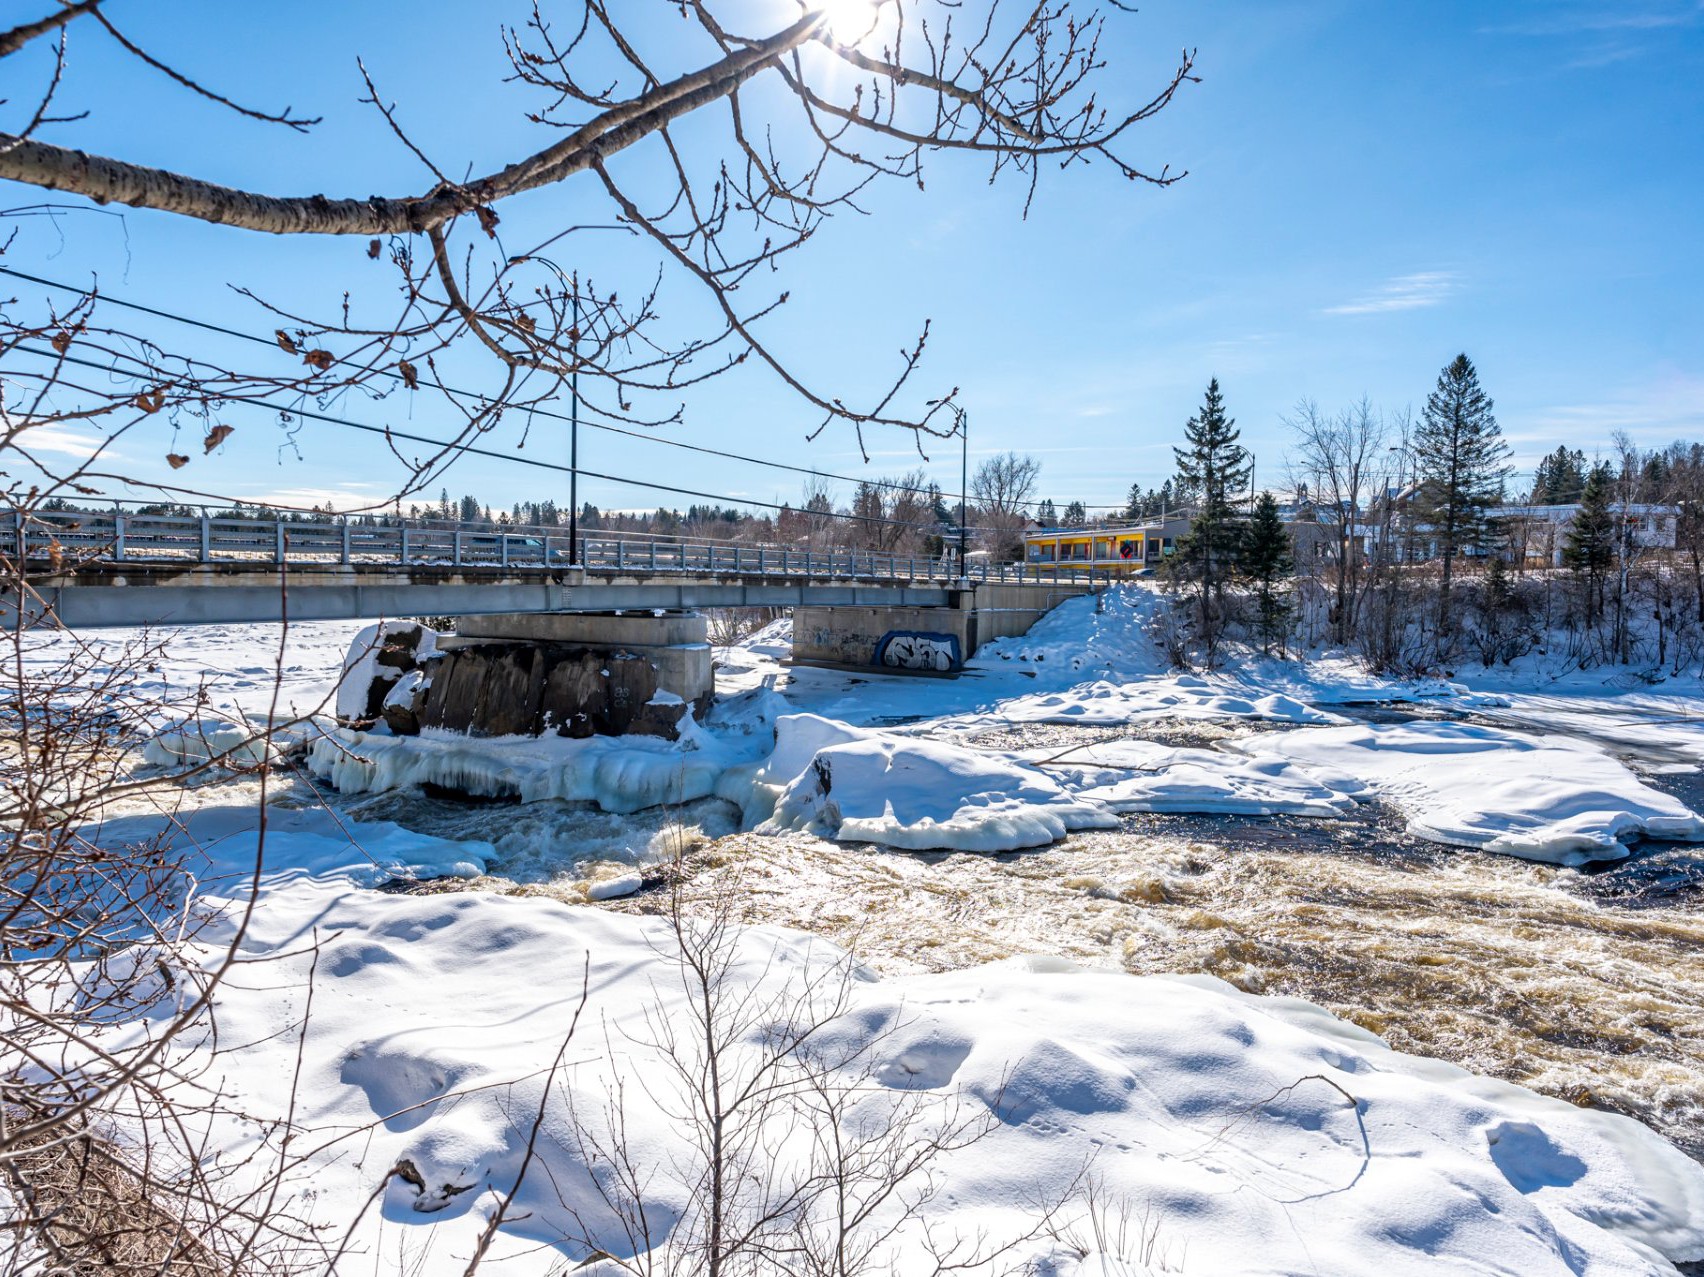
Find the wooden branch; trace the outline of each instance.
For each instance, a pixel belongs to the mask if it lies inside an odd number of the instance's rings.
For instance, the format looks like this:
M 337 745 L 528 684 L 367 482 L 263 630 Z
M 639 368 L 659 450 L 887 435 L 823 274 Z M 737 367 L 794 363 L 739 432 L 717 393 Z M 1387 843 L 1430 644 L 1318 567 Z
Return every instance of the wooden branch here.
M 1001 111 L 980 93 L 963 87 L 951 80 L 923 71 L 871 58 L 852 47 L 838 44 L 828 38 L 818 36 L 819 40 L 832 50 L 835 55 L 858 69 L 887 79 L 897 86 L 916 84 L 972 107 L 1028 143 L 1040 144 L 1043 138 L 1009 114 Z
M 77 17 L 94 10 L 102 0 L 80 0 L 79 3 L 68 5 L 45 18 L 33 22 L 20 25 L 0 34 L 0 59 L 15 52 L 42 35 L 62 27 Z
M 117 202 L 268 233 L 377 235 L 418 233 L 513 194 L 558 182 L 643 139 L 675 119 L 730 94 L 782 54 L 811 39 L 825 19 L 814 11 L 777 34 L 606 111 L 556 144 L 487 177 L 413 198 L 331 199 L 323 195 L 280 198 L 228 187 L 185 175 L 0 133 L 0 178 L 81 195 L 102 204 Z

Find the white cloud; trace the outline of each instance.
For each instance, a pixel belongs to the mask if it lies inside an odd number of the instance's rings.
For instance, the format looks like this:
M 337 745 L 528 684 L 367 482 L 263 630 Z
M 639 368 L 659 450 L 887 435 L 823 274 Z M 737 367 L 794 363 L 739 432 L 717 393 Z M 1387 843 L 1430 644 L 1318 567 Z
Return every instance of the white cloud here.
M 1394 277 L 1371 292 L 1347 303 L 1327 308 L 1322 312 L 1329 315 L 1356 315 L 1384 313 L 1417 309 L 1438 305 L 1454 292 L 1459 276 L 1453 271 L 1427 271 Z
M 15 446 L 27 451 L 89 458 L 109 442 L 103 436 L 52 425 L 30 427 L 15 438 Z M 117 455 L 109 451 L 103 455 L 111 458 Z
M 1704 432 L 1704 376 L 1673 372 L 1605 401 L 1545 407 L 1507 425 L 1507 437 L 1522 451 L 1530 448 L 1541 455 L 1561 441 L 1588 451 L 1609 449 L 1612 433 L 1625 430 L 1640 446 L 1659 447 L 1679 437 L 1695 438 Z
M 375 485 L 364 483 L 348 483 L 330 487 L 296 487 L 273 490 L 262 494 L 247 494 L 240 498 L 247 503 L 288 508 L 304 508 L 329 506 L 335 510 L 352 510 L 388 504 L 387 493 L 380 491 Z M 423 499 L 417 495 L 414 500 L 418 503 Z
M 1704 4 L 1697 0 L 1682 0 L 1664 3 L 1633 4 L 1558 6 L 1544 17 L 1531 21 L 1481 27 L 1482 33 L 1538 37 L 1571 35 L 1579 33 L 1658 30 L 1695 24 L 1704 14 Z

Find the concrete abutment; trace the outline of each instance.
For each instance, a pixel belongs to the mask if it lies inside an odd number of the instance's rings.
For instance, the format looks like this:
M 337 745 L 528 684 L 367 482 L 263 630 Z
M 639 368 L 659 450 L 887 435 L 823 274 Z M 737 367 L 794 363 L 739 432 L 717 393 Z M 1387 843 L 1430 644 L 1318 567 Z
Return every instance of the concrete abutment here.
M 793 609 L 793 658 L 796 662 L 930 673 L 956 672 L 980 646 L 995 639 L 1026 634 L 1039 618 L 1067 599 L 1089 593 L 1096 587 L 1086 584 L 1040 583 L 979 583 L 951 591 L 945 607 L 847 606 L 804 605 Z

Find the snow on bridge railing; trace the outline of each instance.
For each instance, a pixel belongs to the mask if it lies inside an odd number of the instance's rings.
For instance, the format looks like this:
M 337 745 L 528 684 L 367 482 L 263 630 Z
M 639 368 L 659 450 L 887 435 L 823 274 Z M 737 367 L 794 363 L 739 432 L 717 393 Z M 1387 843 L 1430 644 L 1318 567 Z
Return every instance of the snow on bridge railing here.
M 886 555 L 858 550 L 674 539 L 657 535 L 579 536 L 579 564 L 572 563 L 569 538 L 560 528 L 470 528 L 432 521 L 372 523 L 344 518 L 301 520 L 69 511 L 53 511 L 14 517 L 12 554 L 27 562 L 45 562 L 57 570 L 86 563 L 198 563 L 385 567 L 438 566 L 556 572 L 574 566 L 590 574 L 658 574 L 894 581 L 1054 582 L 1079 584 L 1110 580 L 1108 574 L 1054 564 L 972 562 L 965 574 L 951 557 Z

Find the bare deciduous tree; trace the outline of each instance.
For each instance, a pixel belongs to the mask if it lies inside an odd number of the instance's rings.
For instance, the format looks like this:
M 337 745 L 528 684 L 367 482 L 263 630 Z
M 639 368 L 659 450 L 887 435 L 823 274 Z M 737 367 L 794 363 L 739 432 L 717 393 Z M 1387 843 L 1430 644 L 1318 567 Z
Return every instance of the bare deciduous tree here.
M 979 534 L 984 548 L 999 556 L 1012 556 L 1021 551 L 1021 530 L 1029 521 L 1028 505 L 1036 490 L 1041 463 L 1032 456 L 1009 451 L 989 458 L 980 463 L 971 479 L 971 497 L 981 529 Z
M 455 435 L 420 453 L 392 444 L 414 491 L 431 481 L 467 442 L 511 412 L 546 405 L 580 374 L 579 395 L 603 418 L 652 424 L 678 419 L 686 388 L 750 360 L 765 367 L 818 414 L 819 426 L 888 427 L 945 435 L 957 429 L 952 392 L 909 398 L 905 389 L 925 350 L 927 325 L 862 407 L 800 374 L 763 331 L 789 294 L 761 288 L 768 272 L 879 179 L 921 182 L 926 155 L 976 155 L 1034 188 L 1043 168 L 1099 160 L 1129 179 L 1166 186 L 1181 175 L 1142 169 L 1118 154 L 1133 127 L 1162 111 L 1193 74 L 1191 54 L 1148 96 L 1115 113 L 1101 103 L 1103 11 L 1068 1 L 1017 6 L 986 0 L 973 15 L 947 0 L 838 0 L 754 32 L 730 24 L 750 16 L 713 0 L 643 7 L 686 17 L 689 28 L 661 34 L 643 15 L 584 0 L 576 14 L 553 22 L 536 6 L 524 25 L 502 28 L 520 115 L 559 134 L 554 141 L 486 174 L 457 180 L 407 128 L 363 66 L 365 100 L 430 176 L 426 190 L 394 196 L 274 196 L 45 140 L 71 123 L 50 113 L 63 81 L 69 37 L 101 27 L 144 69 L 259 122 L 306 131 L 318 121 L 241 106 L 126 39 L 97 4 L 72 4 L 0 33 L 0 57 L 56 40 L 36 111 L 0 137 L 0 177 L 102 205 L 122 204 L 267 234 L 362 236 L 368 257 L 389 266 L 392 302 L 384 322 L 357 322 L 345 281 L 327 281 L 328 314 L 297 314 L 253 298 L 281 348 L 254 368 L 226 369 L 125 340 L 83 307 L 10 323 L 47 370 L 70 359 L 119 376 L 122 387 L 81 386 L 81 412 L 96 419 L 141 401 L 149 413 L 213 418 L 232 399 L 281 406 L 303 396 L 437 392 Z M 667 334 L 658 322 L 658 281 L 635 290 L 602 287 L 573 266 L 588 226 L 578 218 L 525 247 L 504 242 L 500 207 L 508 198 L 571 182 L 633 235 L 648 241 L 663 269 L 705 289 L 720 325 L 701 335 Z M 450 385 L 443 372 L 452 350 L 479 352 L 495 372 L 474 394 Z
M 1306 508 L 1322 534 L 1332 579 L 1333 599 L 1329 621 L 1334 643 L 1346 646 L 1356 629 L 1361 592 L 1364 587 L 1363 555 L 1358 530 L 1367 518 L 1369 501 L 1376 495 L 1382 496 L 1390 471 L 1389 430 L 1364 396 L 1358 403 L 1330 417 L 1321 412 L 1313 400 L 1302 400 L 1285 423 L 1295 435 L 1290 466 L 1293 487 L 1307 494 Z

